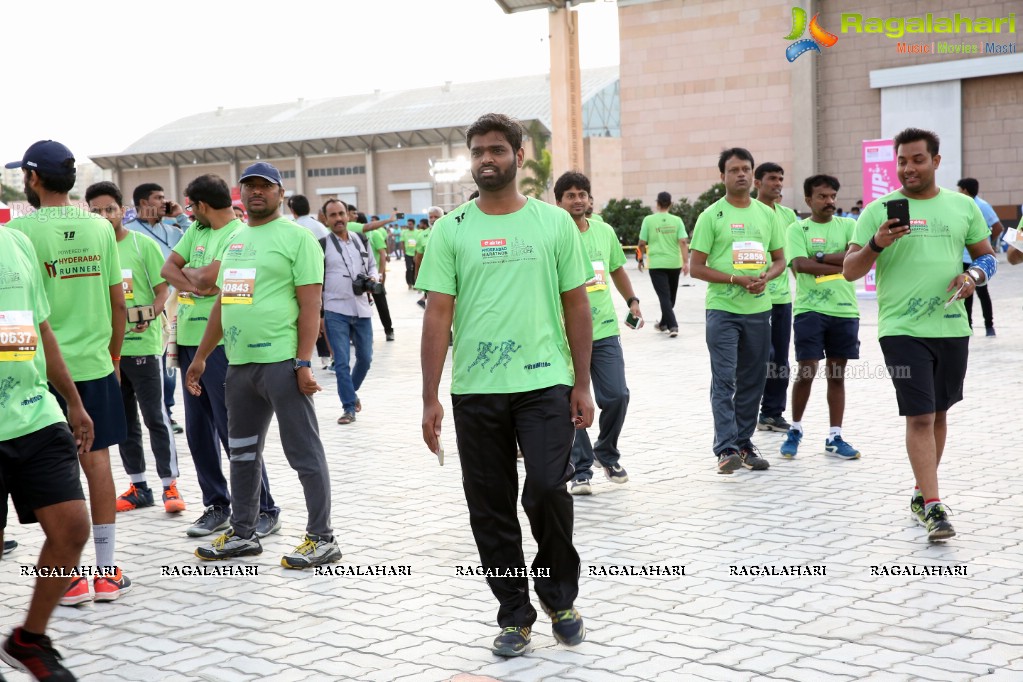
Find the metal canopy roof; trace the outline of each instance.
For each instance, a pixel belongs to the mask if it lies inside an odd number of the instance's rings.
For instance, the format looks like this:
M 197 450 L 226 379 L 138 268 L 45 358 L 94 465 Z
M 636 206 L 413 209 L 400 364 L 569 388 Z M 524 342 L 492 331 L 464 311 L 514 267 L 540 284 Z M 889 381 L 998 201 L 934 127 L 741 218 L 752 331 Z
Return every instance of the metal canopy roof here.
M 566 0 L 495 0 L 498 6 L 507 14 L 542 9 L 558 9 L 563 8 L 566 4 Z M 574 6 L 586 2 L 591 2 L 594 0 L 572 0 L 570 5 Z
M 307 100 L 235 109 L 221 109 L 185 117 L 149 133 L 119 153 L 90 156 L 97 165 L 106 169 L 226 162 L 236 159 L 271 158 L 411 147 L 434 146 L 448 142 L 462 144 L 465 128 L 481 115 L 494 110 L 524 121 L 536 120 L 549 129 L 550 115 L 549 77 L 545 74 L 490 81 Z M 582 97 L 585 102 L 619 79 L 617 66 L 582 71 Z

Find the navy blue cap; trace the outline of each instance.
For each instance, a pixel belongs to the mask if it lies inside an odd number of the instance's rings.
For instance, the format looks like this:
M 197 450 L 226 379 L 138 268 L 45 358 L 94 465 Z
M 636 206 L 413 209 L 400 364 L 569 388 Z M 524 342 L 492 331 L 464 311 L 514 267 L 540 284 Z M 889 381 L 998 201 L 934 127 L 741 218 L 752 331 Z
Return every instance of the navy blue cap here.
M 64 144 L 51 140 L 42 140 L 31 145 L 26 151 L 22 160 L 5 164 L 5 168 L 10 169 L 20 168 L 37 171 L 49 175 L 70 175 L 75 173 L 75 159 L 72 153 Z
M 243 182 L 247 179 L 254 177 L 260 177 L 283 187 L 283 183 L 281 175 L 277 168 L 270 164 L 265 162 L 258 162 L 247 167 L 239 179 L 239 183 Z

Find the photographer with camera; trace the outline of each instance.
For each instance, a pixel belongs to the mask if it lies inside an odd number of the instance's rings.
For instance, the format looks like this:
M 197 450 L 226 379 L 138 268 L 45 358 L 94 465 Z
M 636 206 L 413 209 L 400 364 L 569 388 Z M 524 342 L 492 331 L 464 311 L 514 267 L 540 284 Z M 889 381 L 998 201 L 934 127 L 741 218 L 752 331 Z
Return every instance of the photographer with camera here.
M 338 392 L 344 412 L 336 423 L 344 425 L 354 422 L 361 405 L 356 393 L 366 376 L 372 361 L 372 313 L 368 293 L 376 293 L 381 289 L 375 260 L 363 235 L 347 231 L 348 206 L 336 198 L 324 203 L 323 210 L 331 234 L 319 241 L 324 250 L 324 276 L 323 299 L 325 334 L 333 351 Z M 354 341 L 356 360 L 354 368 L 350 368 L 350 348 Z

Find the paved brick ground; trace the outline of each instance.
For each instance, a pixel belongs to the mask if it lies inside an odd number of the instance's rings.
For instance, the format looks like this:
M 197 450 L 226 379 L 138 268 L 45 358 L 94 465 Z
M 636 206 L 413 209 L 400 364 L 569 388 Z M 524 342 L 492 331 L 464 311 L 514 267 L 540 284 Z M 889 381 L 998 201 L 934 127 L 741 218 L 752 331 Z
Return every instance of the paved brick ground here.
M 191 507 L 182 518 L 151 508 L 118 516 L 118 558 L 137 586 L 118 603 L 58 609 L 50 630 L 71 669 L 83 680 L 481 680 L 855 680 L 1023 680 L 1023 564 L 1020 475 L 1005 454 L 1018 431 L 1017 406 L 1023 393 L 1013 338 L 1021 332 L 1023 268 L 1004 268 L 993 286 L 999 337 L 973 339 L 966 400 L 952 411 L 942 488 L 960 536 L 945 545 L 931 546 L 906 513 L 912 480 L 891 384 L 881 377 L 849 380 L 845 436 L 865 453 L 861 461 L 836 461 L 818 451 L 827 429 L 823 382 L 814 387 L 802 451 L 794 462 L 777 457 L 781 434 L 757 434 L 756 441 L 773 465 L 769 472 L 718 476 L 710 454 L 709 369 L 703 335 L 702 285 L 679 290 L 680 337 L 672 340 L 649 329 L 623 333 L 632 399 L 622 446 L 631 481 L 620 488 L 597 477 L 593 496 L 576 501 L 576 542 L 585 565 L 578 606 L 587 620 L 588 640 L 572 650 L 555 644 L 545 618 L 538 621 L 532 654 L 506 662 L 489 653 L 497 607 L 482 578 L 456 576 L 456 567 L 478 563 L 463 499 L 450 415 L 445 423 L 447 464 L 442 469 L 421 442 L 418 343 L 421 314 L 413 293 L 392 285 L 397 342 L 385 343 L 377 324 L 374 365 L 360 395 L 365 409 L 355 424 L 341 428 L 332 374 L 316 371 L 325 390 L 316 400 L 331 466 L 334 522 L 347 565 L 409 566 L 410 576 L 337 577 L 286 571 L 278 560 L 300 540 L 306 512 L 297 479 L 286 464 L 274 429 L 266 451 L 273 491 L 284 510 L 283 531 L 264 542 L 265 554 L 239 563 L 258 566 L 259 577 L 160 577 L 161 567 L 197 565 L 183 528 L 202 511 L 184 440 L 181 490 Z M 42 540 L 36 528 L 9 528 L 23 546 L 0 567 L 0 621 L 6 629 L 18 623 L 31 591 L 18 566 L 35 558 Z M 872 577 L 871 565 L 966 565 L 966 577 Z M 682 577 L 585 577 L 590 568 L 620 565 L 685 565 Z M 732 577 L 729 566 L 824 565 L 827 576 Z M 862 361 L 875 374 L 882 360 L 876 340 L 876 303 L 863 300 Z M 656 318 L 655 299 L 647 277 L 628 264 L 649 322 Z M 115 475 L 120 491 L 128 481 L 118 465 Z M 26 677 L 3 669 L 10 681 Z

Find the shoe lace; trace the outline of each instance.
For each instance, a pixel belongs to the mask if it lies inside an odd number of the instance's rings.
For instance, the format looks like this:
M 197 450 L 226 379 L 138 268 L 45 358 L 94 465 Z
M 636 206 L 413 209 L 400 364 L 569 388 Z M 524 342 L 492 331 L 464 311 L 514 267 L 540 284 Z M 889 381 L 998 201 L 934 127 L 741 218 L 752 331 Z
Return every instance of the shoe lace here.
M 740 454 L 743 459 L 752 458 L 759 458 L 760 454 L 757 448 L 754 445 L 750 444 L 745 446 L 740 450 Z
M 180 498 L 180 494 L 178 492 L 175 482 L 170 485 L 165 492 L 167 499 Z
M 574 609 L 567 609 L 569 610 L 555 611 L 552 619 L 552 623 L 559 623 L 567 621 L 574 621 L 576 617 L 576 613 Z
M 129 498 L 134 496 L 138 496 L 138 490 L 137 486 L 133 483 L 131 483 L 128 490 L 121 496 L 124 498 Z
M 305 555 L 314 552 L 317 546 L 317 542 L 306 536 L 305 540 L 295 548 L 295 553 Z
M 212 541 L 212 546 L 216 549 L 222 549 L 227 542 L 231 536 L 224 534 Z
M 514 633 L 516 634 L 520 632 L 520 631 L 525 629 L 517 626 L 509 626 L 511 627 L 506 627 L 502 629 L 502 634 L 510 634 Z
M 194 525 L 202 524 L 209 520 L 216 512 L 216 507 L 212 505 L 207 507 L 201 516 L 196 521 Z

